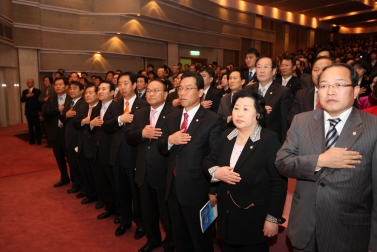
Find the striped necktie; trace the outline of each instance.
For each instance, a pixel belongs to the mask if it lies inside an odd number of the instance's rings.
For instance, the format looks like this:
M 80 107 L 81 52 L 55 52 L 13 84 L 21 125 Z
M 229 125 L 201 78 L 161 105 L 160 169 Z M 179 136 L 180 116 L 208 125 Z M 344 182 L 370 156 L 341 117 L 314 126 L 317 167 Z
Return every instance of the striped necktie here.
M 341 120 L 340 118 L 337 118 L 333 119 L 328 119 L 328 120 L 330 123 L 330 127 L 326 135 L 326 141 L 325 146 L 326 144 L 326 150 L 327 150 L 334 146 L 339 137 L 337 130 L 336 131 L 336 126 Z

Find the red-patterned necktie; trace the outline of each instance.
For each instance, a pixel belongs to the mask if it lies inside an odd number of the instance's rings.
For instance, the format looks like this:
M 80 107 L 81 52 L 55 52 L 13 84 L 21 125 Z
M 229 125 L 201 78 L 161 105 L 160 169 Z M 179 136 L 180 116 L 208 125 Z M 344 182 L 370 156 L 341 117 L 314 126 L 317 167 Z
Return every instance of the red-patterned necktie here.
M 182 132 L 185 133 L 186 133 L 187 129 L 188 121 L 188 117 L 189 117 L 187 113 L 182 114 L 184 115 L 184 119 L 181 125 L 180 129 L 185 131 Z M 176 167 L 174 167 L 173 171 L 173 175 L 176 176 Z
M 184 119 L 181 125 L 180 129 L 185 131 L 182 132 L 186 133 L 187 129 L 188 121 L 188 114 L 186 113 L 184 113 Z

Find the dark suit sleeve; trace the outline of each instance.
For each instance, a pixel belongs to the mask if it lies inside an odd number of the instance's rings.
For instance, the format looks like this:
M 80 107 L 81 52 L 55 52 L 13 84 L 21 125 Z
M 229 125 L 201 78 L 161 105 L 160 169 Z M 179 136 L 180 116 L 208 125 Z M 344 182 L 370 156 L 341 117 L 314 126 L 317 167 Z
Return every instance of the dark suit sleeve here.
M 281 101 L 280 108 L 281 130 L 280 134 L 279 134 L 281 138 L 279 142 L 284 143 L 288 129 L 288 115 L 290 111 L 292 106 L 292 102 L 293 98 L 292 97 L 291 91 L 288 87 L 282 96 Z
M 227 140 L 227 138 L 226 137 L 229 132 L 230 131 L 224 131 L 221 136 L 216 145 L 212 150 L 208 156 L 204 159 L 202 164 L 203 172 L 206 176 L 206 177 L 210 179 L 212 178 L 209 172 L 208 171 L 209 168 L 216 166 L 218 166 L 218 158 L 221 156 L 225 140 L 226 142 Z
M 26 102 L 27 100 L 26 94 L 29 92 L 27 90 L 23 90 L 22 93 L 20 100 L 22 102 Z
M 114 132 L 123 126 L 124 125 L 119 125 L 118 118 L 117 107 L 118 103 L 116 102 L 112 102 L 108 109 L 107 109 L 105 114 L 103 118 L 104 122 L 102 126 L 103 131 L 109 134 L 113 133 Z
M 67 118 L 66 116 L 66 112 L 70 109 L 70 104 L 69 104 L 66 102 L 65 102 L 63 111 L 62 112 L 58 117 L 61 122 L 64 123 Z
M 276 218 L 281 219 L 286 197 L 287 189 L 287 179 L 279 175 L 275 165 L 275 160 L 276 154 L 280 147 L 280 143 L 279 138 L 277 134 L 273 134 L 267 141 L 268 145 L 267 152 L 265 157 L 267 170 L 271 184 L 270 195 L 271 195 L 270 200 L 269 208 L 268 209 L 268 213 Z
M 81 121 L 85 118 L 87 117 L 87 112 L 85 115 L 85 106 L 80 106 L 74 119 L 72 122 L 73 127 L 80 131 L 81 127 L 85 126 L 86 125 L 81 125 Z M 89 106 L 86 103 L 83 105 Z
M 60 115 L 60 112 L 56 101 L 56 104 L 53 104 L 53 100 L 51 99 L 50 98 L 46 104 L 45 108 L 43 112 L 43 116 L 46 117 L 51 118 Z
M 169 116 L 168 118 L 168 122 L 163 125 L 162 130 L 162 135 L 158 141 L 157 146 L 159 153 L 164 156 L 168 156 L 169 152 L 170 154 L 171 148 L 169 151 L 168 146 L 168 136 L 173 133 L 169 132 L 169 128 L 168 126 L 171 121 L 169 120 Z M 171 147 L 174 148 L 174 147 L 175 146 Z
M 215 148 L 217 142 L 223 131 L 223 121 L 221 117 L 221 116 L 218 115 L 216 122 L 213 125 L 210 131 L 209 132 L 209 140 L 210 148 L 211 150 Z M 209 194 L 216 194 L 218 183 L 215 183 L 210 185 Z
M 220 101 L 222 97 L 222 93 L 220 91 L 216 89 L 214 92 L 214 95 L 212 101 L 213 102 L 211 107 L 211 111 L 215 112 L 216 114 L 217 112 L 219 107 Z

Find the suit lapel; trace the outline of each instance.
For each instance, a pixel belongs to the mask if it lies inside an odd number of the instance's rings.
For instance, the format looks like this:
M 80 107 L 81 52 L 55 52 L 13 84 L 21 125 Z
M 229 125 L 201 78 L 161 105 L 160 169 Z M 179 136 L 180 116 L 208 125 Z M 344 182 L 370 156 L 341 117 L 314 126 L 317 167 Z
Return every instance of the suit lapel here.
M 169 109 L 167 104 L 165 102 L 165 104 L 162 110 L 156 123 L 156 128 L 163 128 L 161 127 L 165 124 L 166 120 L 166 116 L 169 112 Z
M 363 131 L 362 121 L 360 117 L 360 113 L 357 109 L 353 108 L 352 109 L 351 113 L 349 116 L 343 128 L 338 140 L 337 141 L 335 145 L 337 147 L 350 149 L 354 143 L 356 141 Z
M 141 99 L 136 97 L 136 98 L 132 106 L 130 113 L 134 114 L 134 113 L 138 108 L 139 110 L 140 104 Z
M 251 139 L 249 138 L 244 147 L 238 160 L 237 161 L 236 166 L 235 164 L 234 170 L 235 172 L 239 172 L 240 169 L 247 160 L 248 158 L 252 153 L 256 145 L 256 142 L 251 141 Z
M 267 106 L 268 101 L 274 96 L 276 87 L 276 84 L 273 82 L 266 92 L 265 97 L 264 95 L 264 99 Z
M 192 137 L 196 130 L 199 126 L 203 122 L 204 112 L 205 109 L 201 106 L 200 106 L 197 112 L 191 122 L 186 132 L 190 135 L 191 135 Z M 178 147 L 178 151 L 179 151 L 186 146 L 187 146 L 187 144 L 185 145 L 181 145 Z
M 314 143 L 318 143 L 316 144 L 311 144 L 312 148 L 314 148 L 313 153 L 317 153 L 320 154 L 324 152 L 325 150 L 325 139 L 323 115 L 323 109 L 318 109 L 320 110 L 316 110 L 312 118 L 312 122 L 310 123 L 309 124 L 309 134 L 311 137 L 311 142 Z

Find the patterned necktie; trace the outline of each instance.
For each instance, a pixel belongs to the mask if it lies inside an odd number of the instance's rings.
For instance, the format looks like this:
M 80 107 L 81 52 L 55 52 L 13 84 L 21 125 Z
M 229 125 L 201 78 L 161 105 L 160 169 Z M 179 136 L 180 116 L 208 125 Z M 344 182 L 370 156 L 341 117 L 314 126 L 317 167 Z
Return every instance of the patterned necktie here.
M 70 107 L 71 110 L 74 106 L 74 101 L 72 101 Z
M 264 88 L 260 88 L 259 90 L 258 88 L 258 93 L 262 96 L 264 97 L 264 91 L 265 89 Z
M 158 111 L 153 109 L 151 110 L 150 121 L 150 125 L 153 127 L 155 127 L 156 123 L 155 115 L 157 112 Z
M 188 117 L 189 117 L 187 113 L 184 113 L 184 119 L 180 128 L 182 130 L 184 130 L 183 133 L 186 133 L 188 124 Z
M 125 103 L 126 108 L 125 106 L 124 113 L 130 112 L 129 111 L 129 103 L 127 100 Z
M 142 94 L 141 92 L 138 92 L 138 98 L 141 98 Z
M 336 118 L 334 119 L 328 119 L 328 120 L 330 123 L 330 127 L 326 135 L 326 141 L 325 146 L 326 144 L 326 150 L 327 150 L 334 146 L 336 142 L 337 141 L 339 136 L 336 129 L 336 125 L 342 120 L 340 118 Z
M 94 106 L 90 106 L 89 104 L 88 118 L 90 119 L 93 107 Z

